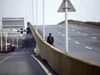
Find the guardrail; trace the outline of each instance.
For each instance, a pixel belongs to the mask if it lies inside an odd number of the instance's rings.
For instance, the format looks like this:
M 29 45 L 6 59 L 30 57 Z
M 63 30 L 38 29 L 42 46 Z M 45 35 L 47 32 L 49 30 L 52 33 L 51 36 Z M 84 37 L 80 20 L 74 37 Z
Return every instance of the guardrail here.
M 40 35 L 37 31 L 35 31 L 34 27 L 31 25 L 29 25 L 29 26 L 36 41 L 36 45 L 37 44 L 39 51 L 40 49 L 40 54 L 42 58 L 46 60 L 51 67 L 60 75 L 100 75 L 100 65 L 92 64 L 88 62 L 80 60 L 74 57 L 69 54 L 67 54 L 60 50 L 50 45 L 45 41 L 44 41 Z

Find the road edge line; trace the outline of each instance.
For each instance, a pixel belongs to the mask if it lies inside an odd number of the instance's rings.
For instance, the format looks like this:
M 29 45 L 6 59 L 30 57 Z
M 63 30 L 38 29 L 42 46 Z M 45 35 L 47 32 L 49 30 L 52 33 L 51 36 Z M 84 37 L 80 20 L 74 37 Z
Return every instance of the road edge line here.
M 52 73 L 50 73 L 48 69 L 39 61 L 41 60 L 39 60 L 33 55 L 31 55 L 38 63 L 43 69 L 46 73 L 48 75 L 52 75 Z
M 12 57 L 14 56 L 14 54 L 5 58 L 1 61 L 0 60 L 0 64 Z

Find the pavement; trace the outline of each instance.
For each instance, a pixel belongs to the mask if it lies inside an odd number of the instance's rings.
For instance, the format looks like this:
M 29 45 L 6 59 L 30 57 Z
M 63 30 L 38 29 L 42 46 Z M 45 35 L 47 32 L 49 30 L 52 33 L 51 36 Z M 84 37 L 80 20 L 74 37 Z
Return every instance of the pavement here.
M 7 53 L 1 53 L 0 56 L 0 75 L 47 75 L 45 71 L 37 61 L 34 55 L 34 51 L 35 45 L 36 45 L 34 39 L 33 41 L 33 37 L 30 36 L 32 35 L 26 35 L 28 36 L 24 35 L 26 39 L 27 40 L 23 39 L 21 43 L 22 43 L 22 46 L 17 49 L 13 52 Z
M 69 37 L 68 41 L 69 40 L 68 46 L 69 44 L 69 54 L 74 56 L 77 57 L 77 58 L 91 63 L 94 64 L 100 65 L 100 26 L 92 25 L 79 22 L 81 23 L 76 23 L 73 22 L 69 23 L 68 33 L 70 35 L 67 37 Z M 52 34 L 54 37 L 55 41 L 54 45 L 55 43 L 55 47 L 60 48 L 58 49 L 65 51 L 66 53 L 65 48 L 65 25 L 63 24 L 59 25 L 50 25 L 46 26 L 46 37 L 47 37 L 49 33 L 53 33 Z M 42 31 L 42 26 L 38 26 L 38 30 L 41 35 L 43 35 L 42 33 L 43 29 Z

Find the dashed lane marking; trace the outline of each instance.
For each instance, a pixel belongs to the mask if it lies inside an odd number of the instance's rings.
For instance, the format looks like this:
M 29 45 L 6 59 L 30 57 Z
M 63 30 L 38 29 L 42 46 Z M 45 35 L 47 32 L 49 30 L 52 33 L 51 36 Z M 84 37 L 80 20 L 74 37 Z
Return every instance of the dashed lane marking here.
M 71 38 L 68 38 L 68 40 L 71 40 Z
M 57 32 L 60 34 L 62 32 Z
M 74 32 L 76 30 L 72 29 L 70 29 Z
M 90 50 L 93 48 L 86 46 L 85 48 L 89 49 Z
M 80 33 L 80 31 L 77 31 L 77 33 Z
M 63 33 L 62 36 L 65 36 Z
M 55 31 L 57 31 L 56 29 Z
M 85 36 L 89 34 L 84 33 L 83 35 Z
M 75 44 L 81 44 L 79 42 L 75 42 Z
M 90 38 L 97 39 L 96 37 L 92 37 Z

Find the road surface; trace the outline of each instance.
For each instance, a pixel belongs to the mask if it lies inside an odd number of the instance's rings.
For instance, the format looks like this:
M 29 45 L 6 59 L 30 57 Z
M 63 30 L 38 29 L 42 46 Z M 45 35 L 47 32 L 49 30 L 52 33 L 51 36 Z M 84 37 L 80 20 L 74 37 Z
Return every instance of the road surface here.
M 35 45 L 34 41 L 30 40 L 33 39 L 29 37 L 31 36 L 27 36 L 26 41 L 24 38 L 22 42 L 23 42 L 22 47 L 17 49 L 15 52 L 7 53 L 6 54 L 2 53 L 0 55 L 0 75 L 46 75 L 45 71 L 43 70 L 39 63 L 37 63 L 37 61 L 33 58 L 32 54 L 33 56 L 33 51 L 35 47 Z
M 69 36 L 69 44 L 68 42 L 69 46 L 69 54 L 70 54 L 78 58 L 89 62 L 92 63 L 100 65 L 100 28 L 99 26 L 91 25 L 83 23 L 79 22 L 81 23 L 75 23 L 71 22 L 70 24 L 69 22 L 69 29 L 68 27 L 69 34 L 68 32 Z M 55 41 L 54 45 L 55 43 L 55 47 L 56 47 L 64 51 L 65 51 L 65 28 L 64 24 L 60 25 L 52 25 L 46 26 L 46 37 L 47 37 L 49 33 L 53 33 L 52 34 L 54 37 Z M 42 26 L 38 26 L 38 29 L 41 35 L 42 35 Z

